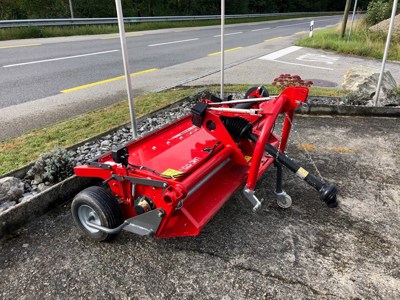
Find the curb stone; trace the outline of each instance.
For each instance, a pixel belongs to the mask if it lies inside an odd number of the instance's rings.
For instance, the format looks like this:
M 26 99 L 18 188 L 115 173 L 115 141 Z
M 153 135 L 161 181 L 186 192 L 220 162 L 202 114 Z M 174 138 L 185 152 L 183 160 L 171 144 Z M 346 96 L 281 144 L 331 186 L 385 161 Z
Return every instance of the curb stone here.
M 47 212 L 52 209 L 66 202 L 66 199 L 70 199 L 78 193 L 82 189 L 94 183 L 95 179 L 77 177 L 74 175 L 52 186 L 48 189 L 36 195 L 23 203 L 19 203 L 0 215 L 0 239 L 10 234 L 17 229 Z

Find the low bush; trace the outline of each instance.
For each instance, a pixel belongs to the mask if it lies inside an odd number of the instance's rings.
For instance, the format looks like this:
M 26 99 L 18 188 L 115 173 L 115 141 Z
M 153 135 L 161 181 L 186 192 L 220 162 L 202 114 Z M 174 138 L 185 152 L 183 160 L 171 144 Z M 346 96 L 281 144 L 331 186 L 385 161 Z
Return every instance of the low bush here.
M 393 5 L 393 1 L 373 0 L 368 5 L 364 21 L 370 26 L 374 25 L 380 22 L 389 18 L 390 18 Z

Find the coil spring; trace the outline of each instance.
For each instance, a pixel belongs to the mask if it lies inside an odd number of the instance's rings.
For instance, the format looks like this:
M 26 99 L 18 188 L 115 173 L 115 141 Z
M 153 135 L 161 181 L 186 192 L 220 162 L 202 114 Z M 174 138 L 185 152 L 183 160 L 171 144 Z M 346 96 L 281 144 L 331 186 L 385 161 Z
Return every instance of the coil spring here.
M 247 120 L 241 117 L 227 117 L 223 116 L 222 115 L 221 120 L 227 130 L 230 134 L 232 136 L 236 138 L 247 138 L 252 131 L 252 124 Z

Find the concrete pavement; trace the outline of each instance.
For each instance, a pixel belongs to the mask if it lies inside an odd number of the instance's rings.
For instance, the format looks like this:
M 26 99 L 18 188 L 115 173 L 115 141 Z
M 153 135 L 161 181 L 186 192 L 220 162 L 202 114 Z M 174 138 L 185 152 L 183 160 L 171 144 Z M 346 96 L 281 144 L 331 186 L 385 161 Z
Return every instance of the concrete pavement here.
M 313 80 L 315 86 L 342 88 L 343 79 L 348 69 L 361 65 L 379 69 L 381 68 L 382 61 L 377 59 L 365 58 L 355 56 L 339 54 L 335 52 L 294 46 L 298 36 L 294 36 L 286 38 L 279 39 L 258 45 L 260 47 L 264 47 L 266 54 L 228 69 L 225 73 L 225 80 L 227 84 L 245 84 L 272 83 L 275 78 L 282 74 L 297 74 L 303 79 Z M 387 62 L 385 70 L 389 70 L 399 85 L 400 83 L 400 62 Z M 206 85 L 219 83 L 219 74 L 214 74 L 207 77 L 191 82 L 190 85 Z M 232 53 L 233 56 L 238 53 Z
M 400 162 L 399 119 L 297 116 L 288 151 L 290 156 L 302 162 L 309 171 L 316 172 L 304 149 L 307 149 L 319 171 L 326 180 L 336 183 L 340 190 L 340 209 L 329 209 L 319 201 L 317 193 L 292 174 L 285 170 L 284 188 L 294 199 L 290 209 L 281 209 L 277 206 L 273 192 L 275 180 L 275 170 L 271 169 L 257 185 L 257 196 L 265 199 L 261 211 L 254 214 L 249 203 L 240 192 L 234 194 L 198 237 L 160 240 L 140 237 L 124 232 L 109 244 L 95 243 L 82 236 L 73 223 L 68 204 L 53 211 L 20 230 L 7 240 L 0 241 L 0 298 L 5 299 L 66 299 L 87 298 L 110 299 L 330 299 L 400 299 L 400 251 L 400 179 L 398 169 Z

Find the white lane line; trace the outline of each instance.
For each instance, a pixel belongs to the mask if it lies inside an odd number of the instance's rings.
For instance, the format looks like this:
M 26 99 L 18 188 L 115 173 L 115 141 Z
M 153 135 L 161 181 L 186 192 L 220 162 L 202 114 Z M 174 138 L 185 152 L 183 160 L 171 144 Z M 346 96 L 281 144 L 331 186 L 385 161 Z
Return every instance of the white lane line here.
M 286 25 L 277 26 L 274 28 L 281 28 L 294 26 L 306 24 L 310 24 L 310 21 L 306 22 L 303 22 L 294 24 L 290 24 Z M 318 22 L 317 21 L 319 22 L 331 20 L 329 19 L 317 19 L 314 21 Z
M 151 47 L 164 45 L 173 44 L 187 42 L 192 41 L 199 40 L 199 38 L 196 38 L 192 39 L 183 40 L 168 42 L 165 43 L 153 44 L 147 46 Z
M 274 60 L 281 57 L 294 52 L 300 49 L 302 49 L 302 47 L 295 46 L 291 46 L 281 50 L 276 51 L 264 56 L 263 56 L 258 59 L 267 60 Z
M 278 62 L 284 64 L 300 66 L 311 68 L 313 68 L 325 70 L 331 70 L 331 71 L 334 69 L 330 68 L 314 66 L 304 64 L 292 63 L 283 61 L 275 60 L 271 60 L 274 62 Z
M 242 32 L 236 32 L 232 33 L 224 34 L 224 36 L 227 36 L 239 34 L 244 33 Z M 212 36 L 215 37 L 221 37 L 221 35 L 214 35 L 216 36 Z
M 295 26 L 305 24 L 310 24 L 310 21 L 306 22 L 299 23 L 293 24 L 292 24 L 277 26 L 274 28 L 281 28 Z
M 261 28 L 259 29 L 250 30 L 253 32 L 267 30 L 272 28 Z
M 34 64 L 42 63 L 47 62 L 62 60 L 70 59 L 74 58 L 78 58 L 82 57 L 91 56 L 109 53 L 116 52 L 120 51 L 118 50 L 108 50 L 110 51 L 106 51 L 91 53 L 79 55 L 69 56 L 51 59 L 34 61 L 16 64 L 4 65 L 3 67 L 5 68 L 19 66 Z

